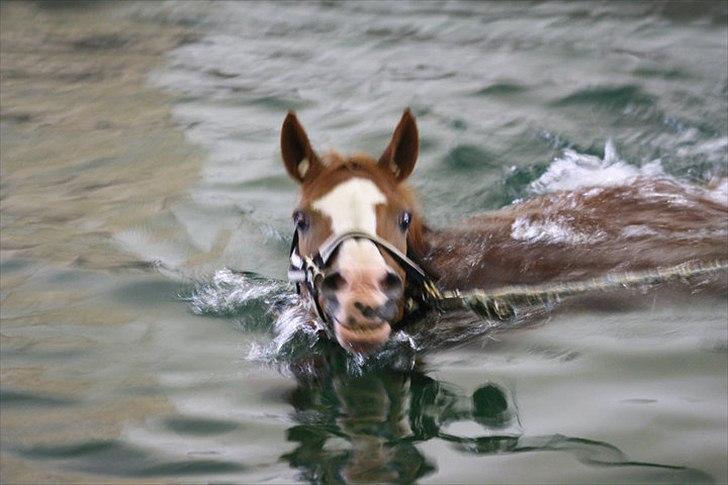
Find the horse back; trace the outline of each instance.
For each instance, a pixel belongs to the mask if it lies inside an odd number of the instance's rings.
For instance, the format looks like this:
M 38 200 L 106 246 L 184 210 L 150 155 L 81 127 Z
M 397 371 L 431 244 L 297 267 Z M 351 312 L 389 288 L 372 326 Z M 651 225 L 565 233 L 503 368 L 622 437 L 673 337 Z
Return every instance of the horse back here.
M 427 232 L 427 238 L 430 248 L 427 260 L 441 276 L 441 285 L 446 288 L 490 288 L 507 285 L 579 280 L 612 272 L 641 270 L 693 261 L 728 260 L 728 202 L 725 195 L 663 179 L 638 179 L 627 185 L 608 187 L 595 187 L 547 194 L 494 211 L 471 217 L 455 228 Z

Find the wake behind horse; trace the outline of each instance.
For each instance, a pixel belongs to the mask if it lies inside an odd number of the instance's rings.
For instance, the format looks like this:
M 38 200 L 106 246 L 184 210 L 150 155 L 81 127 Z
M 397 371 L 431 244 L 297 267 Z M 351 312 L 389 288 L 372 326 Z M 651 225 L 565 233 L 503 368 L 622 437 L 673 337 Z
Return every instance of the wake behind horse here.
M 418 154 L 418 132 L 414 116 L 406 109 L 389 142 L 378 161 L 366 155 L 343 156 L 334 152 L 321 156 L 313 149 L 304 130 L 294 113 L 289 113 L 283 124 L 281 139 L 282 156 L 289 175 L 301 185 L 300 199 L 293 215 L 295 230 L 292 264 L 300 291 L 343 347 L 354 352 L 370 352 L 382 345 L 408 312 L 408 296 L 422 291 L 423 284 L 434 280 L 441 289 L 485 289 L 511 285 L 577 281 L 613 272 L 649 269 L 689 262 L 728 261 L 728 202 L 699 187 L 686 186 L 667 178 L 637 178 L 627 185 L 607 187 L 590 187 L 544 195 L 462 221 L 457 227 L 437 230 L 427 227 L 419 211 L 415 195 L 405 182 L 415 167 Z

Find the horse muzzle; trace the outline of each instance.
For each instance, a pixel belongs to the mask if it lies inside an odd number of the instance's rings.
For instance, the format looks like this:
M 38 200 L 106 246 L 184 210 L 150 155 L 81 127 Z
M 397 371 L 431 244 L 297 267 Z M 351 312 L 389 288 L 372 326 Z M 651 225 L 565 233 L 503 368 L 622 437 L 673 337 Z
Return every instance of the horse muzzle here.
M 328 319 L 332 324 L 334 335 L 341 346 L 351 351 L 361 353 L 370 353 L 375 351 L 387 341 L 392 329 L 392 324 L 401 318 L 403 305 L 403 281 L 396 273 L 388 272 L 382 276 L 344 274 L 334 272 L 326 276 L 321 285 L 320 296 L 322 300 L 322 307 Z
M 319 318 L 330 325 L 330 329 L 341 346 L 353 352 L 368 353 L 374 352 L 387 341 L 392 331 L 392 326 L 403 318 L 406 306 L 411 307 L 426 303 L 427 298 L 440 294 L 432 278 L 414 261 L 391 244 L 375 235 L 352 231 L 334 237 L 327 241 L 312 256 L 302 256 L 298 250 L 298 230 L 292 239 L 288 274 L 289 280 L 295 283 L 299 295 L 305 289 Z M 386 265 L 366 265 L 353 268 L 345 264 L 332 264 L 333 257 L 344 243 L 349 240 L 370 242 L 393 259 L 401 276 Z M 405 292 L 405 278 L 408 286 Z
M 334 322 L 334 333 L 337 341 L 343 348 L 352 352 L 363 354 L 369 354 L 378 350 L 389 338 L 391 331 L 391 327 L 389 323 L 384 321 L 355 321 L 344 324 L 337 321 Z

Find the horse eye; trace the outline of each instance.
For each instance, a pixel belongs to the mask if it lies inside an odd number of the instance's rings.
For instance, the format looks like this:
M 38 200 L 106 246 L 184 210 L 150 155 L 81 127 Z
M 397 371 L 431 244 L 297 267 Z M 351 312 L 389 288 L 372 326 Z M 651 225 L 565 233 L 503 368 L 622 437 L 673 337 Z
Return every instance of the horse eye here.
M 309 223 L 308 218 L 303 211 L 298 210 L 293 213 L 293 220 L 295 225 L 298 230 L 304 231 L 309 228 Z
M 406 211 L 400 215 L 399 222 L 400 228 L 402 231 L 406 231 L 409 227 L 411 223 L 412 216 L 410 212 Z

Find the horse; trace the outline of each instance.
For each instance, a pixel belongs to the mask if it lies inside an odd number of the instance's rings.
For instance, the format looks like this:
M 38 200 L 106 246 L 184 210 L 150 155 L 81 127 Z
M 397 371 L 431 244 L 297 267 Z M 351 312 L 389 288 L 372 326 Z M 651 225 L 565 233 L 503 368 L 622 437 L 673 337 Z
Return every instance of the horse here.
M 538 196 L 497 210 L 472 216 L 453 228 L 435 229 L 425 224 L 414 192 L 407 183 L 418 159 L 419 137 L 415 116 L 406 108 L 380 158 L 358 153 L 345 156 L 333 150 L 320 156 L 310 144 L 308 136 L 294 112 L 288 112 L 281 129 L 281 154 L 287 174 L 300 185 L 300 197 L 293 213 L 294 231 L 289 275 L 318 316 L 329 325 L 337 342 L 348 351 L 367 354 L 382 346 L 408 313 L 407 295 L 421 290 L 422 282 L 435 281 L 439 289 L 487 289 L 501 286 L 575 281 L 616 271 L 635 271 L 691 261 L 728 260 L 728 202 L 714 198 L 708 190 L 680 183 L 667 177 L 657 178 L 638 177 L 629 183 L 617 186 L 581 188 Z

